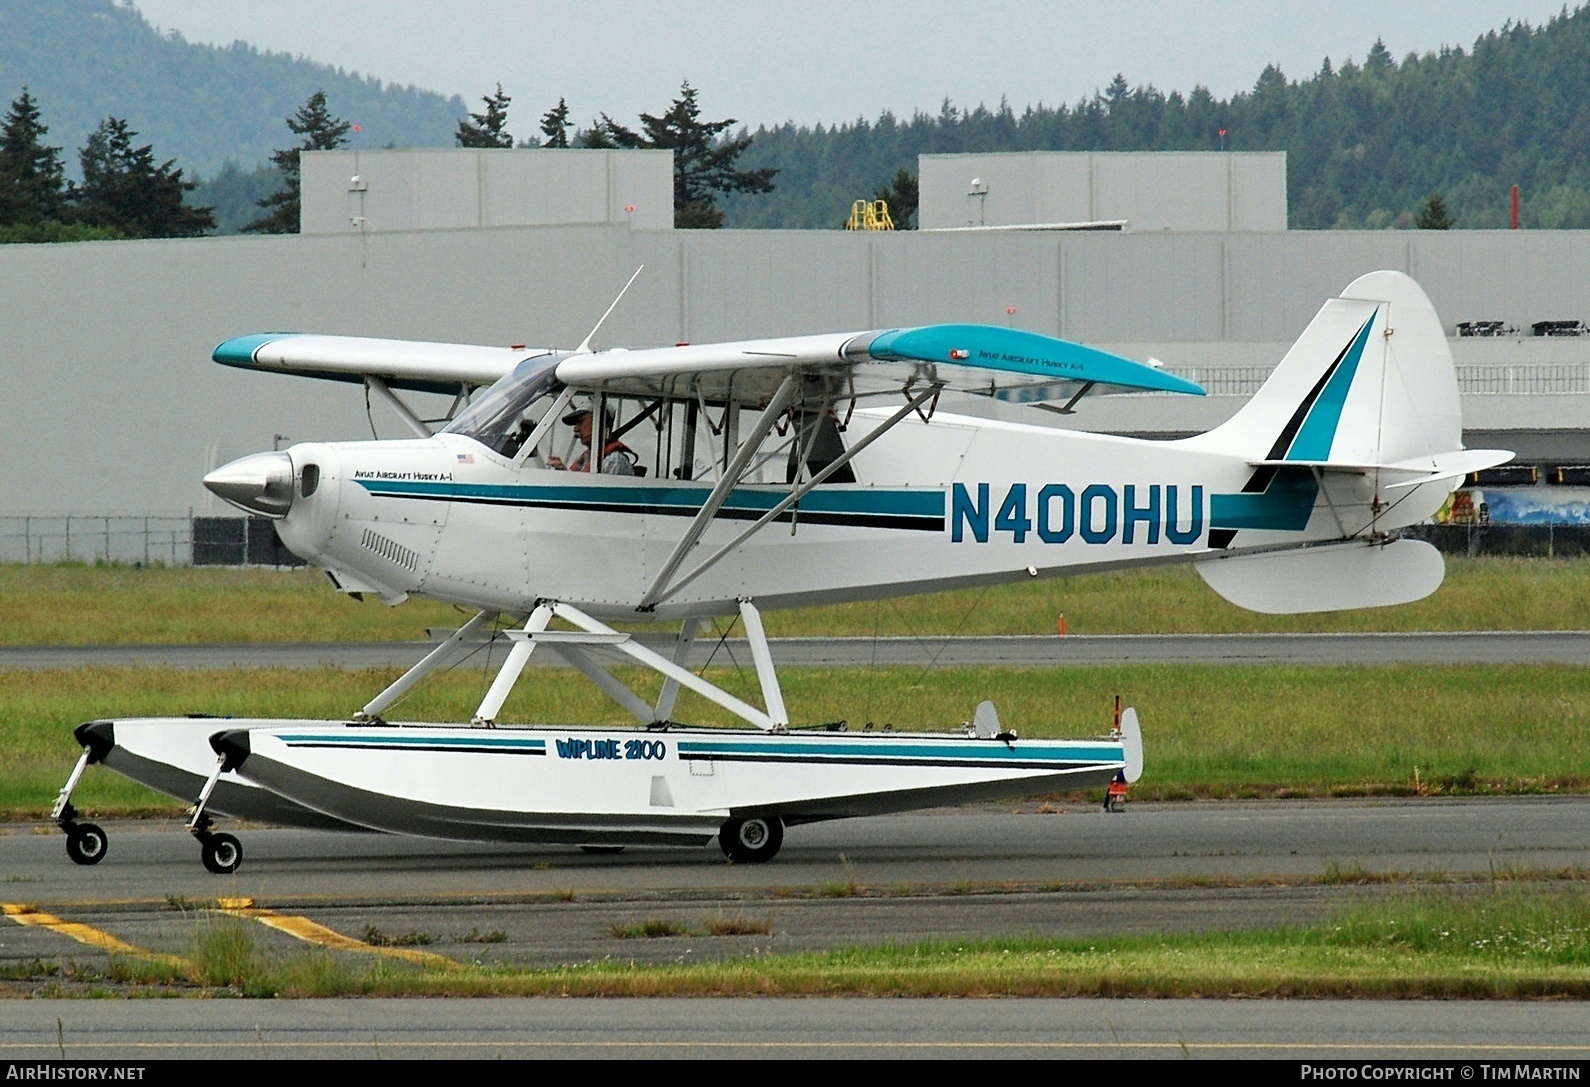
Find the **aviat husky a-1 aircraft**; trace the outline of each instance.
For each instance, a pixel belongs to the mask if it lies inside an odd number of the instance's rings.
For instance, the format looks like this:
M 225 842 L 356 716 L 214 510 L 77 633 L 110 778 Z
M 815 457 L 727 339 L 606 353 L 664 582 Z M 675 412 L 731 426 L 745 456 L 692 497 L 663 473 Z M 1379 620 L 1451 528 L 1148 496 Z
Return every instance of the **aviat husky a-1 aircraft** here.
M 198 797 L 190 823 L 212 871 L 235 870 L 242 854 L 236 837 L 214 832 L 210 811 L 297 825 L 352 827 L 453 839 L 570 843 L 601 850 L 636 843 L 707 843 L 714 835 L 732 860 L 770 859 L 788 824 L 1133 780 L 1143 764 L 1135 713 L 1126 712 L 1108 738 L 1084 742 L 1017 738 L 986 703 L 959 731 L 897 733 L 791 729 L 759 609 L 884 597 L 1076 572 L 1187 560 L 1228 601 L 1263 612 L 1302 612 L 1396 604 L 1429 595 L 1444 576 L 1439 552 L 1395 532 L 1432 515 L 1466 473 L 1509 460 L 1508 452 L 1462 450 L 1459 394 L 1443 329 L 1422 290 L 1404 274 L 1376 271 L 1327 302 L 1255 397 L 1222 427 L 1181 441 L 1150 441 L 950 414 L 942 393 L 979 394 L 1070 413 L 1091 390 L 1201 394 L 1201 388 L 1166 372 L 1073 343 L 1004 328 L 951 325 L 639 350 L 530 350 L 267 333 L 223 342 L 213 357 L 226 365 L 362 383 L 408 422 L 413 439 L 307 444 L 242 458 L 206 476 L 206 487 L 243 509 L 275 519 L 282 541 L 343 589 L 395 604 L 417 593 L 477 609 L 478 615 L 346 720 L 103 720 L 77 729 L 85 753 L 55 808 L 73 859 L 90 864 L 105 854 L 104 833 L 76 820 L 69 794 L 93 761 L 178 797 Z M 638 720 L 634 729 L 559 724 L 493 727 L 528 658 L 553 650 Z M 511 617 L 511 648 L 470 724 L 387 723 L 384 715 L 424 676 L 465 654 L 499 617 Z M 761 686 L 756 707 L 683 667 L 702 620 L 732 614 L 742 619 Z M 681 688 L 703 695 L 754 728 L 691 728 L 672 720 Z M 396 394 L 397 389 L 456 392 L 458 410 L 435 434 Z M 650 648 L 612 622 L 665 619 L 681 623 L 670 654 Z M 661 673 L 661 696 L 647 703 L 608 671 L 614 659 Z

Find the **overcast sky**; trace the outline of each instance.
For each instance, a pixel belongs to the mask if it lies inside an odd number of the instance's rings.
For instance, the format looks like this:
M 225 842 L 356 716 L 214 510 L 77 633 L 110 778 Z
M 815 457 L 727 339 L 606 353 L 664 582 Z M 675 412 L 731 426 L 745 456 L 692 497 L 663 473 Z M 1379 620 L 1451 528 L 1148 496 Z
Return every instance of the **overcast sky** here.
M 1131 83 L 1184 91 L 1203 83 L 1220 98 L 1251 87 L 1265 64 L 1276 63 L 1292 79 L 1316 72 L 1323 58 L 1360 60 L 1377 36 L 1397 55 L 1462 44 L 1513 19 L 1539 23 L 1562 10 L 1561 0 L 1211 0 L 1196 4 L 1166 0 L 1033 0 L 828 2 L 589 0 L 581 3 L 495 0 L 135 0 L 150 21 L 194 41 L 224 44 L 238 39 L 392 81 L 464 96 L 473 106 L 499 82 L 515 100 L 509 130 L 528 136 L 545 110 L 563 95 L 581 125 L 603 111 L 629 124 L 640 111 L 661 112 L 684 79 L 698 87 L 707 117 L 734 116 L 747 123 L 830 122 L 937 109 L 946 95 L 958 104 L 1073 103 L 1123 72 Z

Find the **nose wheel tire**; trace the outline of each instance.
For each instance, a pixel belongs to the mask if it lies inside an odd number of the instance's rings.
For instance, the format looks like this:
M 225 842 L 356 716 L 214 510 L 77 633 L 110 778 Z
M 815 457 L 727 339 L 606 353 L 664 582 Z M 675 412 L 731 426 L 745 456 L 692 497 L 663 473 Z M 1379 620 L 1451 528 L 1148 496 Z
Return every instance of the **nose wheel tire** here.
M 90 823 L 74 823 L 67 830 L 66 850 L 70 859 L 80 865 L 93 865 L 99 863 L 107 853 L 108 840 L 104 831 L 97 825 Z
M 721 850 L 730 861 L 736 863 L 763 863 L 772 859 L 781 848 L 783 835 L 783 822 L 776 816 L 729 820 L 720 828 L 719 843 Z
M 236 871 L 242 861 L 242 848 L 238 839 L 230 834 L 221 833 L 207 836 L 201 839 L 201 859 L 206 869 L 214 874 L 228 874 Z

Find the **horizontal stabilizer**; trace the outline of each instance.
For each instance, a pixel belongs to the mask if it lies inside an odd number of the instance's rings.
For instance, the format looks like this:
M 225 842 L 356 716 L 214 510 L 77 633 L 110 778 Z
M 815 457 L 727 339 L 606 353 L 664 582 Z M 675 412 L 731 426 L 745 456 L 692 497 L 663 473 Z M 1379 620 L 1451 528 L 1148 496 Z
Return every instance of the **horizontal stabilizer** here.
M 1280 552 L 1240 554 L 1198 562 L 1194 566 L 1207 584 L 1226 600 L 1247 610 L 1269 614 L 1294 614 L 1397 605 L 1420 600 L 1434 592 L 1444 578 L 1444 563 L 1439 551 L 1424 541 L 1400 539 L 1385 544 L 1359 541 Z
M 1306 468 L 1324 473 L 1363 475 L 1377 474 L 1419 477 L 1395 483 L 1391 486 L 1411 486 L 1430 480 L 1460 477 L 1506 463 L 1513 458 L 1514 452 L 1503 450 L 1461 450 L 1448 453 L 1425 455 L 1391 463 L 1353 463 L 1349 462 L 1289 459 L 1250 461 L 1250 466 L 1257 468 Z

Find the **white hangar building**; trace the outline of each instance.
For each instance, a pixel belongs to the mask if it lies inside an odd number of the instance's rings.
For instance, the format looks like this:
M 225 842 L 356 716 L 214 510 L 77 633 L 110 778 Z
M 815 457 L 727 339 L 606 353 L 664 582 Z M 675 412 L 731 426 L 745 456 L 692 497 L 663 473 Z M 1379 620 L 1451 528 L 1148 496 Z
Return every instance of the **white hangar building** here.
M 669 152 L 415 150 L 305 153 L 302 235 L 0 246 L 0 422 L 7 452 L 0 480 L 0 536 L 24 515 L 224 512 L 198 482 L 211 466 L 289 440 L 355 438 L 401 431 L 354 386 L 240 372 L 209 361 L 216 343 L 239 334 L 286 330 L 462 342 L 570 346 L 580 342 L 637 265 L 646 270 L 605 327 L 598 344 L 639 346 L 956 321 L 1012 325 L 1163 363 L 1206 386 L 1209 397 L 1125 396 L 1090 400 L 1070 419 L 1014 408 L 1047 423 L 1168 437 L 1210 427 L 1231 414 L 1256 388 L 1322 303 L 1360 274 L 1385 267 L 1410 273 L 1426 288 L 1453 337 L 1470 446 L 1514 448 L 1528 464 L 1590 465 L 1590 337 L 1531 335 L 1533 324 L 1590 318 L 1590 231 L 1286 231 L 1284 154 L 1048 154 L 921 157 L 922 231 L 677 231 L 672 226 Z M 1457 336 L 1457 325 L 1476 322 L 1499 335 Z

